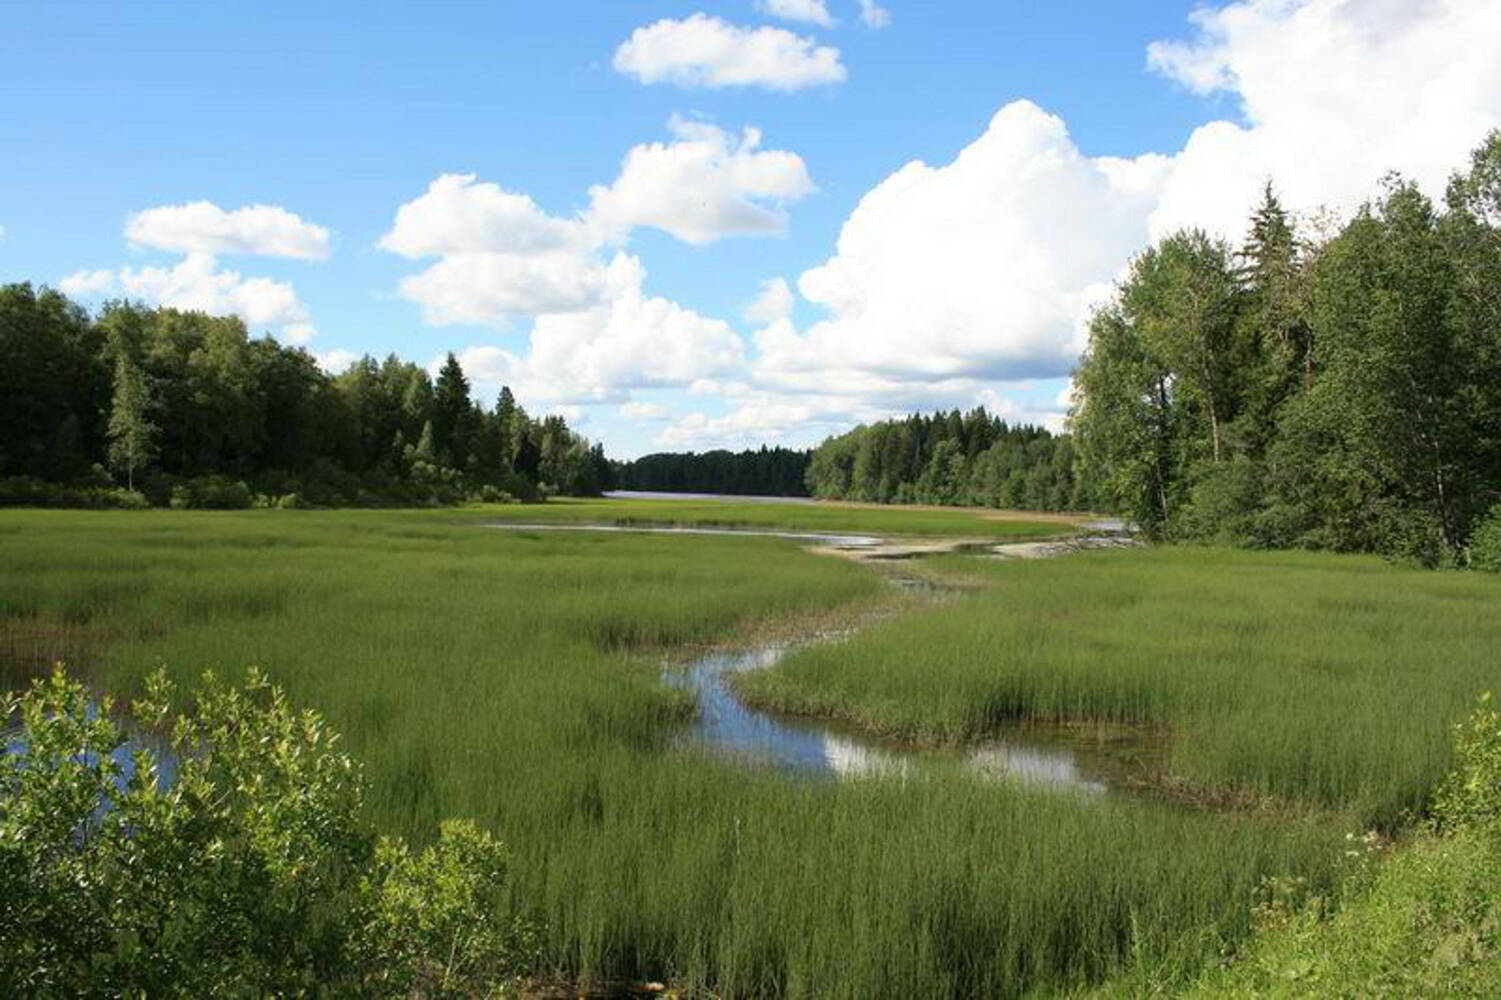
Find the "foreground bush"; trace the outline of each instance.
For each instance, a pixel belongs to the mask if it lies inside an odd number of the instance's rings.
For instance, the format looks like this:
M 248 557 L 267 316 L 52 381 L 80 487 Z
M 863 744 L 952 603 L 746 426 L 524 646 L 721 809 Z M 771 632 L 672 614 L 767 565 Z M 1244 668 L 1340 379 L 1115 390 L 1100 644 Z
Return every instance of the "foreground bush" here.
M 1493 573 L 1501 573 L 1501 504 L 1494 506 L 1476 528 L 1471 539 L 1470 560 L 1472 568 Z
M 1367 856 L 1346 888 L 1342 909 L 1330 917 L 1317 905 L 1274 912 L 1239 959 L 1207 976 L 1199 991 L 1211 995 L 1256 996 L 1458 996 L 1491 997 L 1501 995 L 1501 825 L 1501 717 L 1486 696 L 1467 722 L 1454 728 L 1457 766 L 1436 791 L 1433 807 L 1435 825 L 1382 861 Z
M 517 974 L 529 958 L 530 938 L 525 926 L 499 917 L 508 856 L 501 844 L 466 822 L 445 823 L 437 843 L 416 854 L 397 838 L 376 838 L 362 819 L 363 785 L 358 767 L 317 713 L 293 711 L 281 692 L 255 673 L 242 691 L 208 678 L 194 705 L 174 718 L 171 688 L 160 672 L 128 722 L 142 732 L 171 733 L 158 750 L 128 739 L 106 702 L 94 706 L 84 688 L 61 672 L 0 704 L 0 718 L 19 717 L 21 725 L 0 761 L 0 995 L 280 995 L 327 991 L 382 995 L 476 994 L 493 991 Z

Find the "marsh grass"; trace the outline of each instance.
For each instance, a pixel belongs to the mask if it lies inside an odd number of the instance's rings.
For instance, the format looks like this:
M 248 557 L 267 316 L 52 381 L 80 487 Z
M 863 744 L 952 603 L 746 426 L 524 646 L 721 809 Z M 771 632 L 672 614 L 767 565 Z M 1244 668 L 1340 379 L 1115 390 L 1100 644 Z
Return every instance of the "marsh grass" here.
M 257 663 L 298 702 L 323 710 L 368 770 L 372 816 L 383 829 L 427 840 L 442 817 L 471 818 L 502 835 L 516 854 L 513 906 L 544 925 L 543 981 L 596 983 L 657 979 L 738 996 L 1008 995 L 1092 984 L 1130 965 L 1183 974 L 1246 933 L 1251 893 L 1265 874 L 1301 872 L 1316 885 L 1332 883 L 1345 826 L 1211 816 L 1126 801 L 1090 801 L 938 771 L 926 780 L 796 781 L 680 748 L 683 696 L 660 683 L 660 652 L 881 602 L 884 584 L 870 568 L 809 554 L 776 540 L 481 531 L 467 512 L 270 512 L 1 512 L 0 629 L 16 634 L 41 622 L 67 621 L 104 638 L 79 666 L 97 685 L 130 694 L 158 662 L 187 682 L 208 666 L 232 676 Z M 921 624 L 922 646 L 896 646 L 910 657 L 942 654 L 944 637 Z M 887 643 L 903 643 L 905 617 L 876 626 Z M 858 636 L 838 648 L 881 651 Z
M 1087 721 L 1164 726 L 1173 734 L 1169 782 L 1205 800 L 1284 798 L 1357 813 L 1364 822 L 1391 827 L 1423 807 L 1430 789 L 1451 764 L 1446 727 L 1462 715 L 1473 695 L 1501 683 L 1501 581 L 1481 575 L 1396 568 L 1373 558 L 1183 549 L 1085 553 L 1044 563 L 938 562 L 981 586 L 959 601 L 924 609 L 836 644 L 809 649 L 742 681 L 751 698 L 789 710 L 846 716 L 882 733 L 944 741 L 971 741 L 1018 722 Z

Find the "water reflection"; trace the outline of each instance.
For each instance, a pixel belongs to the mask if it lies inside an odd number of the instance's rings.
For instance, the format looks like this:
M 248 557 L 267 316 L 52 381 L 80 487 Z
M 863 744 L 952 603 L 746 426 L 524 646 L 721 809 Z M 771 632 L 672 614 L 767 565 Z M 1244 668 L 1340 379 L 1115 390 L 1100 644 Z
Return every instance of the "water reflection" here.
M 657 526 L 622 524 L 553 524 L 491 523 L 485 527 L 503 530 L 530 532 L 548 531 L 721 536 L 738 537 L 768 537 L 812 543 L 839 548 L 861 549 L 882 545 L 882 539 L 864 535 L 836 533 L 800 532 L 769 529 L 700 527 L 696 526 Z
M 727 681 L 735 672 L 771 668 L 791 650 L 786 645 L 772 644 L 735 652 L 714 653 L 697 660 L 685 670 L 665 670 L 664 683 L 692 693 L 699 711 L 689 730 L 689 740 L 714 751 L 805 774 L 842 778 L 881 775 L 911 778 L 930 768 L 957 760 L 974 774 L 991 779 L 1011 779 L 1092 795 L 1102 794 L 1109 789 L 1105 767 L 1087 766 L 1075 748 L 1028 740 L 1026 735 L 957 752 L 915 749 L 874 740 L 838 723 L 786 716 L 749 708 L 734 696 Z

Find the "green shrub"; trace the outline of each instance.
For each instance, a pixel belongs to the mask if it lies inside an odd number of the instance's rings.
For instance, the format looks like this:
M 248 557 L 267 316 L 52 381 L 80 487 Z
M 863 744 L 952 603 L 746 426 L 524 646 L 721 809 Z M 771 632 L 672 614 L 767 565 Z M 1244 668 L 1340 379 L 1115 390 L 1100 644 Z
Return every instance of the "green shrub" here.
M 1455 726 L 1453 732 L 1456 766 L 1435 792 L 1434 813 L 1442 828 L 1501 829 L 1501 716 L 1492 703 L 1491 694 L 1481 695 L 1478 706 L 1466 721 Z
M 291 509 L 297 509 L 306 506 L 299 495 L 295 492 L 285 494 L 277 498 L 275 505 L 278 509 L 290 510 Z
M 1501 503 L 1491 508 L 1487 515 L 1479 523 L 1472 534 L 1470 550 L 1470 563 L 1473 569 L 1489 572 L 1501 573 Z
M 0 757 L 0 995 L 388 995 L 484 993 L 518 974 L 530 959 L 531 937 L 523 926 L 498 917 L 507 874 L 505 850 L 496 840 L 466 823 L 444 823 L 439 841 L 415 856 L 398 840 L 375 837 L 364 820 L 361 769 L 337 748 L 338 738 L 315 712 L 292 710 L 280 692 L 254 673 L 244 690 L 207 679 L 190 711 L 173 717 L 171 688 L 160 671 L 148 682 L 148 698 L 134 706 L 131 724 L 144 733 L 171 732 L 164 751 L 151 736 L 133 742 L 112 718 L 110 702 L 94 705 L 85 689 L 60 670 L 24 695 L 0 700 L 0 719 L 18 715 L 23 726 L 11 752 Z

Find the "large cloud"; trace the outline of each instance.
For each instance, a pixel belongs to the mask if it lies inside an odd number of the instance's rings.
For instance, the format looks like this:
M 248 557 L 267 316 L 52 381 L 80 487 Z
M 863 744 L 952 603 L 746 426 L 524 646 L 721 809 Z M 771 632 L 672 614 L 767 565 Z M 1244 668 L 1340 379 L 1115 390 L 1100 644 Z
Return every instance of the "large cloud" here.
M 1490 0 L 1310 0 L 1253 0 L 1193 14 L 1197 34 L 1187 42 L 1160 42 L 1149 47 L 1149 65 L 1198 93 L 1228 92 L 1238 99 L 1245 123 L 1217 121 L 1198 129 L 1178 155 L 1150 220 L 1154 236 L 1186 224 L 1239 235 L 1248 209 L 1266 179 L 1273 179 L 1287 203 L 1306 211 L 1325 204 L 1347 210 L 1373 193 L 1383 174 L 1397 169 L 1435 194 L 1489 129 L 1501 124 L 1501 4 Z
M 847 75 L 837 48 L 817 45 L 814 39 L 776 27 L 748 28 L 732 25 L 716 17 L 698 13 L 682 20 L 664 19 L 637 29 L 615 52 L 613 62 L 615 69 L 644 83 L 671 83 L 687 87 L 756 87 L 785 92 L 843 81 Z
M 258 277 L 246 278 L 234 270 L 220 269 L 214 256 L 206 253 L 188 253 L 173 267 L 145 267 L 78 271 L 63 278 L 58 285 L 64 293 L 80 297 L 96 297 L 115 292 L 153 304 L 217 315 L 238 315 L 252 330 L 275 329 L 286 342 L 304 344 L 316 334 L 306 308 L 289 283 Z
M 528 197 L 466 175 L 440 175 L 421 196 L 401 206 L 379 246 L 409 258 L 438 257 L 427 269 L 400 280 L 400 295 L 421 305 L 425 323 L 505 326 L 517 315 L 534 318 L 525 358 L 496 345 L 473 345 L 460 356 L 481 382 L 511 382 L 531 398 L 559 404 L 620 399 L 632 389 L 681 386 L 745 365 L 744 341 L 729 325 L 644 292 L 645 272 L 638 258 L 612 249 L 641 227 L 658 228 L 689 244 L 702 245 L 727 236 L 779 233 L 786 226 L 783 204 L 805 196 L 813 187 L 801 158 L 790 152 L 760 149 L 760 132 L 748 128 L 738 140 L 711 124 L 675 118 L 669 123 L 674 141 L 637 146 L 628 153 L 614 182 L 591 188 L 589 208 L 571 219 L 547 214 Z
M 842 228 L 835 257 L 803 274 L 798 286 L 805 297 L 831 315 L 801 336 L 776 328 L 760 336 L 762 377 L 792 388 L 802 380 L 820 385 L 831 368 L 854 367 L 870 373 L 928 378 L 1024 376 L 1064 372 L 1076 352 L 1071 334 L 1092 287 L 1106 280 L 1146 238 L 1146 217 L 1165 164 L 1159 157 L 1131 161 L 1086 158 L 1074 146 L 1062 121 L 1024 100 L 1001 109 L 984 134 L 944 167 L 911 162 L 865 195 Z
M 304 344 L 316 334 L 307 310 L 290 283 L 262 277 L 247 277 L 218 265 L 219 254 L 257 255 L 319 261 L 329 256 L 330 230 L 316 225 L 279 206 L 255 205 L 227 211 L 208 201 L 154 207 L 127 217 L 124 236 L 132 246 L 182 254 L 174 265 L 77 270 L 61 279 L 58 286 L 64 293 L 87 299 L 118 293 L 156 305 L 214 314 L 239 316 L 254 331 L 273 329 L 286 342 Z
M 527 195 L 508 191 L 495 184 L 478 182 L 475 174 L 443 174 L 433 181 L 421 196 L 399 207 L 391 229 L 379 239 L 379 247 L 412 259 L 433 256 L 482 252 L 528 254 L 576 248 L 587 243 L 587 234 L 581 223 L 549 216 Z
M 1151 46 L 1150 66 L 1198 92 L 1228 91 L 1238 98 L 1245 121 L 1213 121 L 1197 129 L 1177 153 L 1121 159 L 1084 156 L 1061 122 L 1025 100 L 1003 107 L 983 135 L 945 166 L 909 163 L 868 192 L 844 224 L 834 256 L 802 275 L 798 289 L 828 316 L 802 332 L 780 322 L 758 332 L 757 384 L 793 394 L 898 381 L 918 395 L 937 380 L 1063 376 L 1078 355 L 1083 320 L 1136 250 L 1175 228 L 1194 224 L 1236 241 L 1268 178 L 1295 211 L 1311 212 L 1325 205 L 1347 212 L 1374 192 L 1381 174 L 1396 168 L 1440 195 L 1447 174 L 1501 117 L 1501 4 L 1480 0 L 1411 5 L 1379 0 L 1251 0 L 1194 14 L 1194 38 Z
M 479 382 L 512 384 L 524 397 L 553 404 L 626 400 L 630 390 L 685 386 L 698 379 L 742 370 L 745 362 L 743 341 L 725 322 L 705 317 L 663 298 L 644 295 L 645 271 L 637 257 L 618 252 L 604 269 L 604 287 L 598 304 L 584 311 L 538 315 L 529 335 L 529 352 L 523 357 L 495 346 L 475 345 L 459 353 L 460 360 Z
M 207 200 L 182 204 L 156 207 L 132 215 L 126 222 L 126 237 L 132 245 L 184 254 L 250 254 L 308 260 L 326 260 L 330 251 L 329 229 L 306 221 L 280 206 L 254 205 L 227 211 Z
M 603 234 L 616 239 L 638 226 L 656 227 L 687 243 L 702 245 L 730 235 L 776 234 L 785 230 L 786 216 L 780 205 L 801 199 L 814 188 L 801 157 L 783 150 L 760 150 L 761 133 L 748 127 L 738 141 L 721 129 L 710 124 L 674 117 L 668 125 L 676 141 L 635 146 L 626 156 L 617 179 L 611 185 L 592 187 L 589 219 Z

